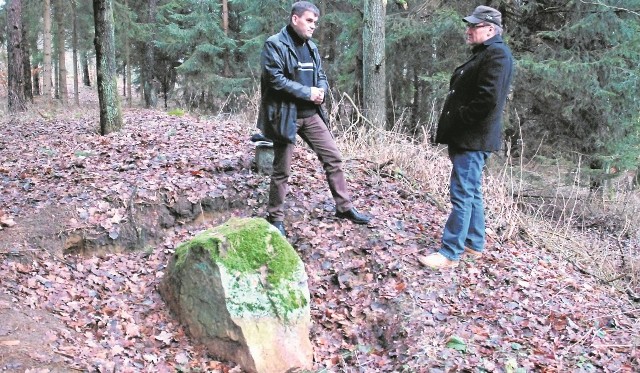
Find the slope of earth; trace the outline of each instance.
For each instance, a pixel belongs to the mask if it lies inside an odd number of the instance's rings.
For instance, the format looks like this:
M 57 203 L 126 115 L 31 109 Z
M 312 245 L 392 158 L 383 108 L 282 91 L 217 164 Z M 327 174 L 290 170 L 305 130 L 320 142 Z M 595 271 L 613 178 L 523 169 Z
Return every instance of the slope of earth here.
M 51 117 L 4 117 L 0 123 L 0 210 L 6 223 L 0 234 L 0 369 L 17 371 L 60 370 L 137 372 L 190 371 L 241 371 L 232 364 L 218 361 L 190 340 L 165 307 L 156 290 L 174 248 L 200 230 L 235 216 L 264 216 L 269 178 L 252 171 L 252 146 L 247 142 L 253 126 L 239 121 L 170 116 L 157 111 L 130 109 L 125 112 L 125 127 L 121 132 L 99 137 L 97 112 L 68 112 Z M 490 241 L 482 259 L 464 261 L 459 268 L 448 272 L 432 272 L 419 267 L 416 257 L 436 249 L 446 214 L 433 205 L 426 191 L 413 192 L 399 181 L 370 171 L 368 162 L 348 159 L 345 164 L 356 207 L 377 217 L 368 227 L 334 219 L 333 204 L 322 170 L 313 153 L 301 145 L 296 152 L 287 209 L 289 239 L 305 263 L 310 279 L 316 369 L 320 371 L 381 372 L 461 371 L 635 371 L 640 364 L 640 307 L 614 288 L 587 277 L 549 251 L 533 246 L 525 240 Z

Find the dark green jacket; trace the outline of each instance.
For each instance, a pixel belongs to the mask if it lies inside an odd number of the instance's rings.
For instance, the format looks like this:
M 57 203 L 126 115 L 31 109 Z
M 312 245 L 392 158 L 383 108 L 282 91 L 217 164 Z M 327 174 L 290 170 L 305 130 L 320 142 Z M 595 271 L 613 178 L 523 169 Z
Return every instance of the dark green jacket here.
M 278 143 L 295 143 L 297 130 L 296 124 L 297 114 L 295 99 L 309 100 L 311 95 L 311 88 L 295 82 L 295 71 L 298 66 L 298 58 L 295 52 L 295 45 L 285 26 L 280 32 L 268 38 L 264 45 L 261 57 L 262 72 L 261 77 L 261 102 L 258 115 L 257 126 L 267 138 Z M 326 76 L 321 64 L 321 59 L 316 44 L 308 40 L 312 58 L 316 67 L 314 79 L 314 87 L 323 88 L 328 95 L 328 85 Z M 322 107 L 318 105 L 318 112 L 325 123 L 328 123 L 328 118 Z
M 468 61 L 456 68 L 450 80 L 450 89 L 444 104 L 439 121 L 435 139 L 437 143 L 453 145 L 461 149 L 481 151 L 498 151 L 502 145 L 502 116 L 513 75 L 513 58 L 510 50 L 503 41 L 501 36 L 497 35 L 473 48 L 473 55 Z

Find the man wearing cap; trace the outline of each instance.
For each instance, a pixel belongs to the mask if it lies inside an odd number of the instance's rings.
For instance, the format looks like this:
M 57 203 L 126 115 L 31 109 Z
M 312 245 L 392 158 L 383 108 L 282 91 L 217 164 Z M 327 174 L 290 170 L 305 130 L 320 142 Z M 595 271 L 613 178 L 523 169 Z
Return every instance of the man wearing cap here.
M 289 25 L 284 27 L 280 32 L 268 38 L 264 45 L 261 57 L 262 72 L 261 79 L 261 101 L 257 126 L 274 144 L 273 172 L 271 178 L 268 207 L 268 219 L 285 237 L 284 214 L 284 203 L 287 192 L 292 158 L 297 134 L 301 137 L 316 154 L 323 166 L 330 190 L 336 205 L 336 217 L 349 220 L 357 224 L 368 224 L 372 217 L 359 213 L 354 207 L 348 192 L 340 153 L 327 125 L 327 115 L 322 107 L 328 87 L 326 75 L 322 68 L 320 56 L 317 46 L 310 40 L 316 27 L 320 10 L 312 3 L 305 1 L 298 1 L 292 5 Z
M 450 197 L 452 209 L 444 228 L 441 246 L 438 252 L 419 258 L 420 263 L 427 267 L 438 269 L 457 267 L 461 256 L 465 254 L 475 258 L 480 258 L 485 247 L 485 220 L 481 185 L 482 171 L 486 161 L 492 152 L 500 149 L 502 142 L 502 116 L 513 75 L 513 60 L 511 52 L 502 39 L 502 17 L 500 11 L 487 6 L 478 6 L 469 17 L 462 18 L 466 25 L 466 43 L 471 47 L 472 55 L 465 63 L 456 68 L 450 80 L 450 89 L 445 101 L 438 125 L 435 142 L 448 145 L 448 154 L 452 164 L 450 180 Z

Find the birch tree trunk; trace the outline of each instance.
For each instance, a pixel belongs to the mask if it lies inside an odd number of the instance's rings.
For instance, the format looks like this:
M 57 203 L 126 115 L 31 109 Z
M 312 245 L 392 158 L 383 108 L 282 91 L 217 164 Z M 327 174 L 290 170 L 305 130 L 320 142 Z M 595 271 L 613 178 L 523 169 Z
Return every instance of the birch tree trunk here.
M 384 129 L 386 118 L 386 96 L 385 51 L 385 32 L 386 0 L 364 0 L 363 50 L 363 109 L 364 115 L 376 128 Z
M 112 0 L 93 0 L 94 12 L 95 34 L 94 44 L 96 52 L 97 81 L 100 109 L 100 124 L 101 134 L 104 135 L 118 131 L 122 128 L 122 115 L 117 86 L 117 80 L 115 54 L 115 40 L 113 18 L 113 11 Z

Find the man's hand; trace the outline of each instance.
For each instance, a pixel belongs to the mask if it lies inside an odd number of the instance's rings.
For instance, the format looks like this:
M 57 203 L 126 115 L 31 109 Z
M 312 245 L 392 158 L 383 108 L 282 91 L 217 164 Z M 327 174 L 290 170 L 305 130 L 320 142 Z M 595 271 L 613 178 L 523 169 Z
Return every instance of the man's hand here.
M 324 89 L 315 87 L 311 87 L 311 92 L 310 101 L 311 101 L 318 105 L 322 104 L 324 101 Z

